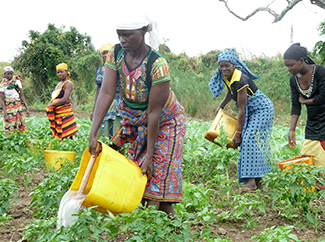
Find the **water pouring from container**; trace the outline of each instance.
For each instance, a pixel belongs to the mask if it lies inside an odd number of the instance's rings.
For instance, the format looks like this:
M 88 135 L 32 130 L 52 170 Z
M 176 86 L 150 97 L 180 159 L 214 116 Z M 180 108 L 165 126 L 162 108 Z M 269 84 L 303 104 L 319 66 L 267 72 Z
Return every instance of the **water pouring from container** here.
M 73 225 L 78 217 L 75 215 L 79 210 L 83 202 L 87 195 L 85 193 L 85 189 L 89 179 L 90 174 L 97 156 L 102 151 L 101 143 L 97 142 L 96 150 L 95 155 L 91 156 L 90 160 L 87 166 L 85 173 L 83 177 L 78 191 L 69 189 L 64 195 L 61 200 L 58 212 L 57 229 L 59 229 L 63 226 L 65 227 Z

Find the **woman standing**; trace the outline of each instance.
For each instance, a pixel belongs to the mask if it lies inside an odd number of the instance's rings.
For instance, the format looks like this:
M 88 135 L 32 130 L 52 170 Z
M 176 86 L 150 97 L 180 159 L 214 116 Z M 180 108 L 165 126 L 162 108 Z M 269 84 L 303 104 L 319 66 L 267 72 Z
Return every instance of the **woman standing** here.
M 50 102 L 46 109 L 47 116 L 50 122 L 50 126 L 52 131 L 53 136 L 59 138 L 59 140 L 63 140 L 67 138 L 74 139 L 74 136 L 78 131 L 72 108 L 70 102 L 70 97 L 72 93 L 73 89 L 73 84 L 70 80 L 70 73 L 68 70 L 68 65 L 64 63 L 56 65 L 57 75 L 61 81 L 56 85 L 55 89 L 52 93 L 52 97 Z
M 14 72 L 12 67 L 6 66 L 4 69 L 4 77 L 0 85 L 0 101 L 4 116 L 3 117 L 3 121 L 4 135 L 15 130 L 26 131 L 27 129 L 26 127 L 24 115 L 22 111 L 22 103 L 25 105 L 27 117 L 29 117 L 29 110 L 23 92 L 21 81 L 21 76 L 17 76 L 13 77 Z
M 255 190 L 262 187 L 261 180 L 270 170 L 270 166 L 265 161 L 270 148 L 268 144 L 270 134 L 273 122 L 274 110 L 272 102 L 263 92 L 259 90 L 253 80 L 259 78 L 259 76 L 254 75 L 240 59 L 234 49 L 223 49 L 218 56 L 218 61 L 219 67 L 210 81 L 209 86 L 214 96 L 217 97 L 222 93 L 224 82 L 226 84 L 228 91 L 225 97 L 219 105 L 216 112 L 221 108 L 224 108 L 227 103 L 232 99 L 235 101 L 238 108 L 238 121 L 237 130 L 233 142 L 235 149 L 240 145 L 240 153 L 238 163 L 238 174 L 239 182 L 247 183 L 240 188 L 248 190 Z M 264 147 L 262 151 L 256 139 L 263 140 Z
M 145 16 L 138 16 L 124 15 L 130 19 L 123 18 L 116 28 L 120 44 L 115 45 L 109 52 L 105 66 L 105 72 L 103 84 L 95 109 L 94 118 L 89 137 L 89 151 L 94 154 L 96 143 L 96 133 L 105 115 L 115 96 L 115 89 L 119 87 L 121 98 L 118 108 L 123 119 L 121 125 L 120 131 L 113 136 L 112 141 L 118 147 L 122 147 L 126 143 L 130 143 L 129 151 L 129 158 L 142 168 L 142 175 L 147 174 L 148 181 L 143 198 L 149 205 L 154 204 L 159 209 L 170 215 L 176 215 L 172 205 L 176 202 L 182 202 L 182 169 L 181 165 L 183 145 L 186 128 L 185 111 L 179 103 L 170 87 L 170 72 L 166 59 L 145 43 L 145 33 L 150 32 L 149 40 L 153 48 L 158 47 L 155 23 Z
M 117 130 L 120 124 L 121 118 L 118 112 L 117 108 L 117 104 L 120 97 L 118 89 L 118 87 L 116 91 L 115 97 L 108 111 L 105 116 L 100 128 L 97 134 L 97 137 L 102 137 L 100 136 L 107 135 L 110 139 Z M 93 118 L 93 112 L 95 108 L 99 93 L 100 93 L 101 88 L 104 76 L 105 64 L 107 58 L 108 52 L 112 46 L 112 44 L 108 43 L 106 44 L 101 46 L 100 53 L 101 56 L 104 64 L 97 66 L 96 71 L 96 88 L 93 109 L 90 115 L 90 119 L 92 122 Z
M 296 137 L 295 130 L 301 111 L 301 104 L 305 104 L 307 108 L 307 121 L 305 131 L 305 140 L 302 147 L 302 155 L 313 156 L 314 164 L 316 166 L 325 166 L 325 66 L 315 64 L 307 55 L 307 50 L 298 43 L 297 43 L 290 46 L 284 54 L 284 63 L 288 70 L 292 75 L 290 79 L 292 105 L 291 114 L 291 124 L 288 139 L 288 143 L 291 148 L 296 147 Z

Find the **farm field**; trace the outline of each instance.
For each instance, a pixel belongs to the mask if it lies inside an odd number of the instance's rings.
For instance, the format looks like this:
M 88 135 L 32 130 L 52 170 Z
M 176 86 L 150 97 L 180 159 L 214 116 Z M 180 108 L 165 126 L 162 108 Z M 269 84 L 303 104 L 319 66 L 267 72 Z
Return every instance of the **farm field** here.
M 62 142 L 52 139 L 47 118 L 41 113 L 26 119 L 29 132 L 7 135 L 0 134 L 0 241 L 119 241 L 267 241 L 325 241 L 325 190 L 317 189 L 313 192 L 306 192 L 308 186 L 311 190 L 316 184 L 315 175 L 324 170 L 307 165 L 294 165 L 291 172 L 284 173 L 276 166 L 275 162 L 298 156 L 304 139 L 304 130 L 297 129 L 298 146 L 291 150 L 287 145 L 287 127 L 275 125 L 270 139 L 271 145 L 271 153 L 267 155 L 273 171 L 263 180 L 264 188 L 255 192 L 247 193 L 240 191 L 237 179 L 237 165 L 238 150 L 226 149 L 226 134 L 219 138 L 220 147 L 202 138 L 212 122 L 188 121 L 183 156 L 183 203 L 174 206 L 179 220 L 173 222 L 163 213 L 157 211 L 153 208 L 138 208 L 133 213 L 116 216 L 109 214 L 102 214 L 90 208 L 85 208 L 78 213 L 79 218 L 75 225 L 56 230 L 57 212 L 61 198 L 69 188 L 75 177 L 83 151 L 87 148 L 89 131 L 91 123 L 86 114 L 76 115 L 79 131 L 75 140 L 66 140 Z M 75 163 L 65 163 L 61 169 L 55 172 L 45 169 L 43 150 L 48 149 L 50 141 L 52 150 L 76 151 Z M 102 139 L 106 144 L 109 140 Z

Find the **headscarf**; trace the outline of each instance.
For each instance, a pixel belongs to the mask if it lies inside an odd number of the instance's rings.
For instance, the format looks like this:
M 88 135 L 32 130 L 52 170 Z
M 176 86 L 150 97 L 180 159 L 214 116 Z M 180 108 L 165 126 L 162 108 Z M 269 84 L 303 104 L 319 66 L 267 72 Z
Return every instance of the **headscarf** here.
M 232 63 L 235 67 L 243 72 L 253 79 L 257 79 L 261 77 L 260 76 L 253 74 L 248 68 L 245 64 L 245 63 L 240 60 L 235 49 L 231 48 L 233 49 L 225 49 L 220 51 L 218 55 L 218 64 L 222 61 L 228 61 Z M 214 97 L 218 97 L 222 92 L 224 85 L 224 78 L 221 72 L 218 67 L 218 69 L 214 74 L 209 83 L 209 87 Z
M 304 47 L 300 46 L 300 43 L 294 43 L 296 44 L 292 44 L 285 52 L 283 56 L 283 59 L 287 59 L 298 60 L 302 58 L 303 58 L 306 63 L 309 64 L 315 64 L 315 63 L 309 56 L 308 58 L 307 49 Z
M 116 25 L 116 29 L 121 30 L 135 30 L 140 29 L 145 26 L 149 27 L 148 28 L 147 30 L 149 34 L 149 43 L 152 48 L 156 50 L 159 48 L 159 43 L 158 32 L 157 23 L 155 20 L 151 19 L 146 15 L 141 14 L 137 14 L 134 10 L 132 13 L 125 14 L 120 18 L 118 23 Z
M 8 71 L 14 71 L 12 67 L 11 66 L 8 66 L 4 67 L 4 73 L 6 73 Z
M 68 65 L 65 63 L 61 63 L 56 66 L 56 70 L 68 70 L 68 69 Z M 68 71 L 68 73 L 67 77 L 70 81 L 70 72 Z
M 109 51 L 111 49 L 112 45 L 113 44 L 108 43 L 103 45 L 102 45 L 100 49 L 100 54 L 104 51 Z

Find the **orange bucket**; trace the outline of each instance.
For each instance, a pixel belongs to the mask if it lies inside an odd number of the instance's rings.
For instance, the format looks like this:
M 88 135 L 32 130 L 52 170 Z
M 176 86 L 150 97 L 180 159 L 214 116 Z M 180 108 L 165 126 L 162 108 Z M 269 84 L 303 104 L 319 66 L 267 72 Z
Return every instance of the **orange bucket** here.
M 206 139 L 216 144 L 219 144 L 214 140 L 218 137 L 220 137 L 220 130 L 221 126 L 222 126 L 226 133 L 229 135 L 227 139 L 228 141 L 228 146 L 226 147 L 231 147 L 233 148 L 232 140 L 235 135 L 237 128 L 237 124 L 238 122 L 236 118 L 222 109 L 220 108 L 212 124 L 209 129 L 204 136 Z

